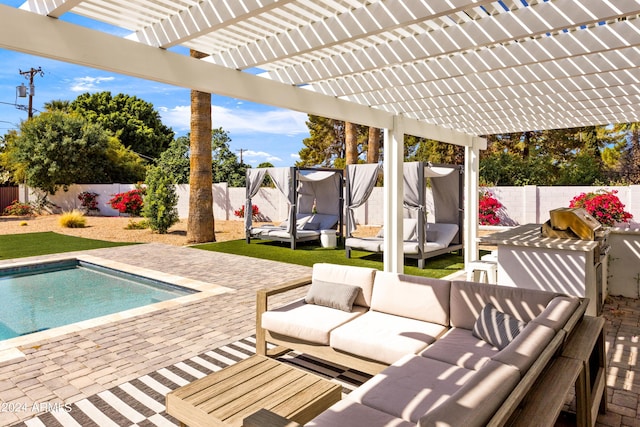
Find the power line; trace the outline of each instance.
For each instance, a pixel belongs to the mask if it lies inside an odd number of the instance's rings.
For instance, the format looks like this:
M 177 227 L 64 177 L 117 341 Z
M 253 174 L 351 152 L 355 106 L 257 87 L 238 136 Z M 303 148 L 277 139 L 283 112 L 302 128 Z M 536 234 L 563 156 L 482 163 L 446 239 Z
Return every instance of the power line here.
M 249 150 L 247 149 L 238 149 L 235 151 L 239 151 L 240 153 L 240 164 L 243 164 L 243 152 L 245 152 Z

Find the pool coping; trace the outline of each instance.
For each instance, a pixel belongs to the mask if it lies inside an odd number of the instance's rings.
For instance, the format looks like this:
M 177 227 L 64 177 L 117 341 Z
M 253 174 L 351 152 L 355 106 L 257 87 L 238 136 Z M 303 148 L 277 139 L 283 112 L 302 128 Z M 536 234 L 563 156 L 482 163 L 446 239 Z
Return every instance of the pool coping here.
M 213 296 L 238 291 L 235 289 L 183 277 L 145 268 L 86 254 L 61 254 L 44 260 L 18 261 L 1 265 L 0 269 L 27 266 L 53 261 L 78 260 L 113 269 L 197 291 L 197 292 L 169 300 L 143 306 L 50 329 L 0 341 L 0 367 L 9 364 L 25 359 L 25 355 L 19 348 L 45 340 L 58 337 L 70 333 L 75 332 L 158 311 L 205 299 Z

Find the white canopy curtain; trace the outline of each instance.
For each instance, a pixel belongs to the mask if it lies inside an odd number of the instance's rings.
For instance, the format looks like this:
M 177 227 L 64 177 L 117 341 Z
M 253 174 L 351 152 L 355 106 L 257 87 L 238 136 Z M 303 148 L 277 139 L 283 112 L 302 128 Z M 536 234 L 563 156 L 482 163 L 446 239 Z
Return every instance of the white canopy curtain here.
M 354 210 L 366 202 L 370 196 L 377 181 L 379 175 L 382 171 L 380 164 L 358 164 L 356 165 L 347 165 L 347 175 L 346 179 L 347 195 L 347 199 L 346 237 L 350 237 L 352 232 L 356 229 L 355 222 L 355 215 Z

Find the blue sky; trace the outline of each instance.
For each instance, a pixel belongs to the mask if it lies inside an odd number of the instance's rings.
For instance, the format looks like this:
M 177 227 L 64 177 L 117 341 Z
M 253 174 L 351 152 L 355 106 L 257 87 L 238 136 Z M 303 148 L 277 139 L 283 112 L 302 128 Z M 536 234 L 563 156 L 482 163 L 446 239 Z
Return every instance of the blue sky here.
M 177 136 L 186 135 L 189 131 L 190 101 L 190 90 L 182 88 L 47 59 L 12 51 L 0 49 L 0 134 L 4 134 L 10 129 L 17 129 L 21 121 L 27 119 L 27 112 L 15 107 L 15 103 L 26 105 L 29 99 L 16 97 L 16 87 L 23 83 L 28 84 L 28 80 L 18 72 L 41 67 L 45 75 L 34 77 L 35 93 L 33 101 L 34 110 L 42 111 L 44 102 L 58 99 L 72 100 L 82 93 L 91 92 L 109 91 L 113 94 L 122 93 L 138 97 L 153 104 L 161 115 L 163 123 L 173 129 Z M 267 161 L 277 166 L 291 166 L 299 159 L 298 154 L 303 147 L 302 140 L 309 136 L 305 114 L 220 96 L 212 95 L 212 119 L 214 128 L 220 127 L 229 132 L 231 150 L 239 156 L 239 150 L 243 149 L 243 162 L 254 166 Z M 76 16 L 66 14 L 63 19 L 70 22 L 123 36 L 129 33 L 125 30 L 111 27 Z M 0 4 L 19 7 L 25 0 L 0 0 Z

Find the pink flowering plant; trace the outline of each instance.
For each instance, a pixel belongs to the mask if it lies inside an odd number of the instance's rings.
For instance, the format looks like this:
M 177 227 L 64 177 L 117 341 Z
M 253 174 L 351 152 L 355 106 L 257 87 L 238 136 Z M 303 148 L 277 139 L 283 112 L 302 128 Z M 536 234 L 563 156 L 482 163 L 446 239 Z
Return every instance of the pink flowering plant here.
M 245 205 L 242 205 L 241 208 L 234 211 L 234 214 L 236 217 L 243 218 L 245 217 Z M 252 218 L 255 218 L 261 214 L 257 205 L 252 205 Z
M 108 202 L 111 206 L 113 208 L 117 210 L 121 213 L 125 213 L 134 216 L 140 216 L 143 205 L 144 189 L 140 188 L 137 188 L 126 192 L 115 194 Z
M 498 212 L 503 206 L 494 196 L 491 192 L 487 190 L 483 190 L 480 194 L 479 205 L 479 221 L 481 225 L 497 225 L 501 222 L 498 216 Z
M 594 192 L 582 193 L 571 200 L 569 207 L 574 208 L 583 208 L 603 225 L 608 226 L 612 226 L 618 223 L 622 223 L 627 222 L 632 219 L 632 215 L 624 210 L 625 205 L 618 199 L 617 190 L 608 191 L 604 190 L 599 190 Z

